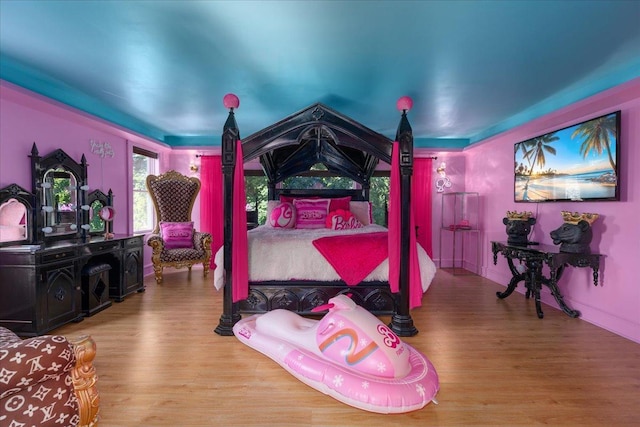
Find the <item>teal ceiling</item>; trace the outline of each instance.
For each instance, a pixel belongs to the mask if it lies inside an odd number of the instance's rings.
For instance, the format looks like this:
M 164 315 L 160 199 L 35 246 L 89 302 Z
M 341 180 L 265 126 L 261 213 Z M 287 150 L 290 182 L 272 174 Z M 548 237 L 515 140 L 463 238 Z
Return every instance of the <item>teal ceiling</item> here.
M 640 76 L 640 1 L 294 1 L 70 1 L 32 1 L 0 0 L 0 78 L 50 97 L 157 140 L 174 145 L 218 145 L 226 113 L 221 98 L 230 91 L 238 95 L 241 103 L 236 118 L 244 137 L 318 101 L 392 138 L 399 119 L 394 105 L 400 96 L 409 94 L 415 101 L 410 117 L 418 146 L 437 148 L 463 147 L 636 77 Z

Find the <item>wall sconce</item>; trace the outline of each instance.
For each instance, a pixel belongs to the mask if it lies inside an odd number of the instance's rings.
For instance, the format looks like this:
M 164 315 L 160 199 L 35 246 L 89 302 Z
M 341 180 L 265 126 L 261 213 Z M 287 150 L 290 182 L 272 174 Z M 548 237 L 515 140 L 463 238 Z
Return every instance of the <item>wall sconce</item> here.
M 445 188 L 450 188 L 452 184 L 449 178 L 446 174 L 446 163 L 442 161 L 438 167 L 437 166 L 436 172 L 438 173 L 439 177 L 436 179 L 435 184 L 438 193 L 443 193 Z
M 195 154 L 189 165 L 189 170 L 193 173 L 197 174 L 199 172 L 200 164 L 200 157 L 203 156 L 199 154 Z

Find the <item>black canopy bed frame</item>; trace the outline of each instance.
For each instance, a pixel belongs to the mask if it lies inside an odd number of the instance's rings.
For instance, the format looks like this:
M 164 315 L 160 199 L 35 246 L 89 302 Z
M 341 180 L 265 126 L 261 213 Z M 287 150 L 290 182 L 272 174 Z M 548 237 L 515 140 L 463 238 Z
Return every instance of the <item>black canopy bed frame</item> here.
M 393 141 L 318 102 L 242 140 L 243 159 L 236 159 L 236 144 L 241 136 L 231 107 L 224 127 L 222 138 L 222 168 L 224 183 L 224 267 L 223 312 L 215 332 L 227 336 L 233 335 L 232 326 L 241 319 L 240 313 L 260 313 L 279 308 L 283 308 L 308 316 L 314 307 L 327 303 L 328 299 L 340 293 L 349 294 L 357 303 L 376 315 L 391 316 L 390 328 L 400 336 L 412 336 L 418 333 L 410 313 L 409 282 L 410 208 L 411 179 L 413 170 L 413 134 L 404 109 L 395 135 L 399 150 L 401 212 L 401 242 L 399 285 L 400 293 L 391 293 L 388 282 L 366 282 L 350 287 L 344 282 L 287 281 L 249 282 L 249 298 L 233 303 L 232 274 L 233 179 L 236 162 L 248 162 L 258 157 L 268 181 L 268 200 L 278 200 L 280 195 L 338 197 L 349 195 L 353 200 L 369 201 L 370 180 L 380 160 L 391 165 Z M 361 188 L 356 190 L 298 190 L 277 188 L 277 184 L 289 177 L 304 173 L 317 163 L 323 163 L 332 174 L 348 177 L 359 183 Z

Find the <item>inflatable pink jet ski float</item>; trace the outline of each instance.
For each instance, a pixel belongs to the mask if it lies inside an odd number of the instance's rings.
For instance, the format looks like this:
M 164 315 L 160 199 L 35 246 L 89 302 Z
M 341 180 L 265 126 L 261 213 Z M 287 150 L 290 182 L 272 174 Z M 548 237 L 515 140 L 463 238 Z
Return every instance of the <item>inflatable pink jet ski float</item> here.
M 234 334 L 241 342 L 271 358 L 302 382 L 346 404 L 365 410 L 380 413 L 402 413 L 420 409 L 433 400 L 439 389 L 438 375 L 430 361 L 421 353 L 403 341 L 377 318 L 343 294 L 329 300 L 329 304 L 317 308 L 317 311 L 330 310 L 321 320 L 307 319 L 287 310 L 279 309 L 241 319 L 233 328 Z

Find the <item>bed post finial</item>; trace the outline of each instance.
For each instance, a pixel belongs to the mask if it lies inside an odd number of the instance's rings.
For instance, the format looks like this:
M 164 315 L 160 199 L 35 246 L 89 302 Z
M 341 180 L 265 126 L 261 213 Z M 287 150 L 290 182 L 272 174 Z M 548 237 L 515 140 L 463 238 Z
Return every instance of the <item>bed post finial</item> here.
M 412 172 L 413 156 L 413 140 L 412 129 L 407 117 L 407 112 L 413 107 L 413 101 L 409 96 L 404 96 L 398 99 L 397 104 L 398 110 L 402 112 L 401 119 L 397 129 L 395 140 L 399 142 L 400 147 L 400 158 L 401 174 L 404 174 L 403 170 L 407 169 L 409 176 Z
M 411 109 L 413 105 L 413 101 L 411 97 L 407 96 L 401 96 L 403 97 L 399 98 L 396 105 L 398 110 L 403 112 L 403 114 L 404 114 Z
M 226 109 L 227 108 L 233 110 L 233 109 L 237 109 L 239 106 L 239 99 L 236 94 L 231 93 L 227 93 L 223 98 L 223 103 Z
M 224 96 L 223 101 L 224 106 L 229 109 L 229 113 L 223 128 L 222 143 L 222 157 L 223 173 L 226 175 L 233 175 L 233 168 L 236 161 L 235 157 L 236 153 L 236 143 L 240 138 L 240 133 L 235 118 L 234 109 L 239 107 L 239 99 L 235 94 L 229 93 Z M 225 172 L 225 166 L 227 169 Z

